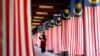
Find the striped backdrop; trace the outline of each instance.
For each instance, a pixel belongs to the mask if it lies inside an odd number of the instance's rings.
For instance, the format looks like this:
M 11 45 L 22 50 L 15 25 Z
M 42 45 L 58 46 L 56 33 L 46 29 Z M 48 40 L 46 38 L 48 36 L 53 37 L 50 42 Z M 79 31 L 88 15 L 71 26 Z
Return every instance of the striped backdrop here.
M 3 35 L 3 56 L 35 56 L 34 54 L 34 50 L 32 46 L 31 30 L 31 13 L 30 0 L 2 0 L 2 10 L 3 24 L 3 31 L 2 29 Z

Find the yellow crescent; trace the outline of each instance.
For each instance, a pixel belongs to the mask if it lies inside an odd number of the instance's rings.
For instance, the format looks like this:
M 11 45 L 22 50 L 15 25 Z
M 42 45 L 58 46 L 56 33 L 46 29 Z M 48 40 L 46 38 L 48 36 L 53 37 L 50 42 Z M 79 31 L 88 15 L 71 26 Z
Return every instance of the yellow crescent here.
M 49 26 L 55 26 L 53 25 L 49 24 L 51 25 Z
M 65 17 L 64 13 L 63 16 L 64 18 L 70 18 L 70 14 L 66 17 Z
M 96 4 L 100 2 L 100 0 L 94 0 L 96 1 L 92 0 L 87 0 L 90 2 L 88 3 Z
M 82 9 L 81 12 L 78 13 L 74 10 L 76 9 L 73 10 L 75 15 L 81 15 L 82 13 Z
M 56 24 L 60 25 L 61 25 L 61 21 L 59 24 L 56 22 Z

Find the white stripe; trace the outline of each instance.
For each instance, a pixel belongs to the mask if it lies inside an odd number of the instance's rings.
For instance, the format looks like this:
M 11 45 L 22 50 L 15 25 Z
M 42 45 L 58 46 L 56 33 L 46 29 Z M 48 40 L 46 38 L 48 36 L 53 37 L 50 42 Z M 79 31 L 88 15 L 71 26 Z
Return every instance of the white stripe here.
M 92 34 L 91 23 L 90 18 L 91 20 L 91 11 L 90 10 L 91 8 L 89 6 L 89 13 L 88 11 L 89 15 L 88 14 L 89 21 L 89 25 L 90 29 L 88 30 L 90 30 L 89 34 L 90 32 L 90 38 L 89 36 L 90 40 L 90 56 L 92 56 Z
M 86 34 L 85 38 L 86 36 L 86 52 L 87 56 L 91 55 L 89 53 L 89 42 L 88 39 L 89 41 L 88 35 L 89 37 L 88 29 L 88 25 L 89 27 L 88 22 L 88 16 L 87 17 L 86 15 L 88 15 L 87 9 L 87 7 L 85 7 L 85 21 L 86 25 L 85 23 L 86 31 L 85 29 Z
M 97 17 L 97 21 L 96 24 L 97 22 L 96 26 L 97 24 L 96 28 L 97 26 L 96 30 L 97 34 L 96 41 L 96 49 L 97 55 L 99 52 L 99 42 L 100 44 L 99 39 L 100 38 L 99 34 L 100 36 L 99 31 L 100 33 L 99 27 L 100 27 L 99 23 L 100 19 L 98 18 L 100 18 L 99 13 L 100 12 L 99 9 L 100 7 L 97 7 L 94 9 L 98 11 L 95 11 L 95 20 Z M 97 56 L 99 56 L 98 54 Z M 96 17 L 96 15 L 97 15 L 97 16 Z
M 15 10 L 16 14 L 15 17 L 16 17 L 15 21 L 16 19 L 16 56 L 19 56 L 19 44 L 18 41 L 19 43 L 18 36 L 18 11 L 17 7 L 18 8 L 17 4 L 18 6 L 17 2 L 18 4 L 17 0 L 15 0 L 16 7 L 16 12 Z
M 30 1 L 32 0 L 27 0 L 27 11 L 28 15 L 27 13 L 28 18 L 27 22 L 28 20 L 28 29 L 29 41 L 28 39 L 29 43 L 29 48 L 30 56 L 33 56 L 33 52 L 32 45 L 32 34 L 31 30 L 32 32 L 31 27 L 31 10 L 30 5 L 31 7 L 31 2 Z
M 99 14 L 100 12 L 100 8 L 99 6 L 97 10 L 99 11 L 97 15 L 98 15 L 98 36 L 99 40 L 98 38 L 99 43 L 98 41 L 99 45 L 98 43 L 99 47 L 98 45 L 99 49 L 100 52 L 100 18 L 99 20 L 100 16 Z
M 98 30 L 99 32 L 98 28 L 98 17 L 97 12 L 99 10 L 97 10 L 97 6 L 95 9 L 96 10 L 95 13 L 95 19 L 97 18 L 97 20 L 95 20 L 95 22 L 96 23 L 95 26 L 96 28 L 95 29 L 96 37 L 95 35 L 96 39 L 95 41 L 96 43 L 96 49 L 95 47 L 96 51 L 96 55 L 98 56 Z M 96 16 L 97 16 L 97 17 L 96 17 Z
M 3 40 L 2 45 L 3 43 L 2 48 L 3 46 L 3 52 L 2 50 L 3 54 L 2 56 L 6 56 L 6 1 L 4 0 L 2 0 L 2 23 L 3 21 L 2 26 L 2 30 L 3 36 L 2 34 Z
M 9 25 L 10 23 L 9 27 L 10 25 L 9 32 L 9 45 L 10 43 L 9 48 L 10 56 L 13 56 L 13 51 L 14 53 L 13 48 L 13 36 L 14 38 L 13 34 L 14 32 L 13 31 L 14 27 L 13 23 L 14 25 L 14 19 L 13 21 L 14 17 L 14 5 L 13 7 L 14 3 L 13 1 L 15 0 L 8 0 L 10 1 L 9 4 L 10 4 L 9 7 L 10 5 L 9 12 Z
M 25 40 L 25 36 L 24 32 L 25 34 L 24 23 L 24 8 L 23 10 L 24 6 L 23 4 L 24 0 L 20 0 L 20 21 L 21 33 L 21 43 L 22 47 L 21 45 L 22 49 L 22 56 L 26 56 L 26 51 Z

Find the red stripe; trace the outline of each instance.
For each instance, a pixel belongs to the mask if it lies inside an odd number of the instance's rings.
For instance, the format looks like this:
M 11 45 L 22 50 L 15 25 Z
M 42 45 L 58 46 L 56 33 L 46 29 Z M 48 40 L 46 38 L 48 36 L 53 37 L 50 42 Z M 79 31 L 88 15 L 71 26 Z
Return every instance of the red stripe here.
M 18 33 L 19 37 L 18 35 L 19 45 L 19 56 L 22 56 L 22 52 L 21 41 L 21 35 L 20 22 L 20 18 L 21 20 L 20 15 L 20 0 L 16 0 L 18 1 Z
M 97 40 L 98 42 L 97 38 L 97 33 L 98 35 L 97 30 L 98 30 L 97 27 L 98 24 L 97 19 L 98 21 L 96 10 L 97 7 L 93 8 L 93 10 L 95 12 L 93 12 L 95 20 L 94 18 L 94 40 L 95 52 L 96 56 L 98 52 L 98 50 L 97 51 L 96 53 L 96 49 L 98 49 L 97 47 L 97 43 L 98 45 Z M 96 15 L 96 16 L 95 17 L 95 15 Z
M 53 45 L 52 42 L 53 44 L 53 39 L 52 35 L 53 35 L 52 31 L 53 31 L 51 27 L 50 30 L 51 38 L 50 36 L 51 40 L 51 46 L 53 51 Z
M 25 38 L 26 50 L 26 56 L 30 56 L 29 51 L 30 53 L 29 48 L 29 44 L 28 46 L 29 42 L 28 39 L 29 41 L 28 37 L 29 39 L 28 34 L 28 23 L 27 10 L 27 0 L 24 0 L 24 22 L 25 34 Z
M 85 55 L 89 56 L 86 54 L 88 53 L 87 49 L 87 45 L 86 41 L 87 43 L 85 31 L 87 34 L 86 29 L 87 31 L 86 24 L 86 17 L 87 13 L 86 9 L 88 8 L 84 7 L 83 17 L 84 19 L 83 18 L 83 23 L 84 29 L 83 27 L 84 31 L 83 30 L 84 34 L 84 38 L 85 36 L 84 41 L 84 55 Z
M 6 35 L 7 33 L 6 38 L 6 46 L 7 50 L 6 53 L 7 51 L 7 56 L 9 56 L 9 0 L 6 0 Z
M 0 0 L 0 40 L 3 40 L 2 39 L 2 0 Z M 2 42 L 0 41 L 0 56 L 2 56 L 2 50 L 3 46 L 2 48 Z
M 16 5 L 15 0 L 14 1 L 14 41 L 13 45 L 14 47 L 13 52 L 14 50 L 14 56 L 16 56 Z

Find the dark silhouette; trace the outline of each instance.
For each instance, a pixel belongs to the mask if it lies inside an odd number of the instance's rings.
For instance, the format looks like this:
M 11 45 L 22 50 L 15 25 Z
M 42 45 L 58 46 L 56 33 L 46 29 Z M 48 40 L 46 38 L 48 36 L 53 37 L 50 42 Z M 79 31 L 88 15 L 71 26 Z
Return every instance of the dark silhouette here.
M 41 48 L 41 52 L 43 53 L 47 50 L 45 49 L 46 47 L 46 37 L 45 32 L 43 32 L 42 37 L 43 38 L 39 37 L 39 38 L 41 41 L 41 46 L 40 44 Z

